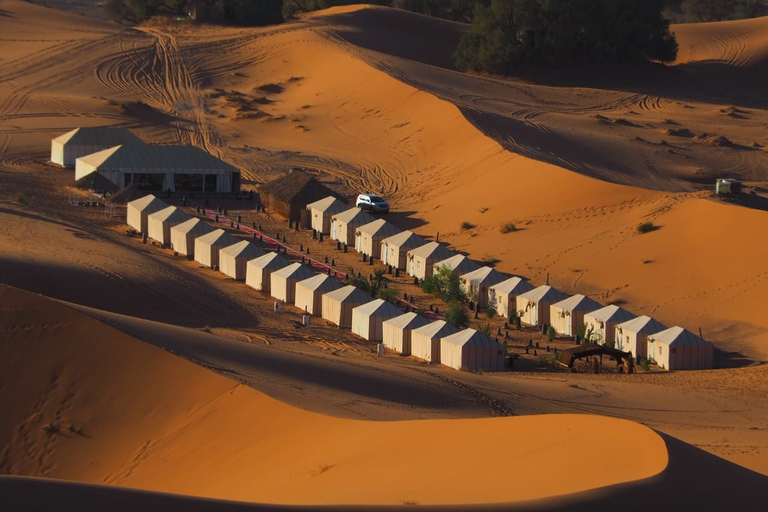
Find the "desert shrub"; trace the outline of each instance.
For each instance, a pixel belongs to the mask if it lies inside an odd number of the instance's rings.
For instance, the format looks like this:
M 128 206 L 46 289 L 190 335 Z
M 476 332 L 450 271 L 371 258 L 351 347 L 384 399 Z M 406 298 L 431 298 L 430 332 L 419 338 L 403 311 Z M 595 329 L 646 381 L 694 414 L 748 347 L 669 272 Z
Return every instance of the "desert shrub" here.
M 508 222 L 508 223 L 503 224 L 500 229 L 501 233 L 504 234 L 516 231 L 517 229 L 516 225 L 512 222 Z
M 455 302 L 450 304 L 444 316 L 444 320 L 458 327 L 467 327 L 469 322 L 469 317 L 465 306 L 459 302 Z
M 486 255 L 483 259 L 482 261 L 484 265 L 492 267 L 499 263 L 501 260 L 497 258 L 490 255 Z
M 586 341 L 587 331 L 587 326 L 582 324 L 582 325 L 577 326 L 575 335 L 577 336 L 580 343 L 584 343 Z
M 29 200 L 27 196 L 24 192 L 17 192 L 14 197 L 15 201 L 23 205 L 27 205 L 29 204 Z
M 380 290 L 378 298 L 396 305 L 399 303 L 399 293 L 397 289 L 391 288 L 387 288 Z
M 148 19 L 153 16 L 160 14 L 181 15 L 185 13 L 187 0 L 107 0 L 104 4 L 104 8 L 107 14 L 113 21 L 135 23 Z
M 484 324 L 486 325 L 480 327 L 479 331 L 487 336 L 490 336 L 492 331 L 491 327 L 489 323 Z
M 489 319 L 490 318 L 494 318 L 496 314 L 497 313 L 495 307 L 490 304 L 485 308 L 485 312 Z
M 379 298 L 397 303 L 397 291 L 387 287 L 389 281 L 385 274 L 385 269 L 376 269 L 372 276 L 356 276 L 353 271 L 350 272 L 346 284 L 354 286 L 366 292 L 374 299 Z
M 451 269 L 446 267 L 441 267 L 438 272 L 427 278 L 422 281 L 422 289 L 426 292 L 439 297 L 448 304 L 455 302 L 464 302 L 468 299 L 461 286 L 458 273 Z
M 640 234 L 645 234 L 653 231 L 657 229 L 657 228 L 653 222 L 644 222 L 637 226 L 637 232 Z
M 437 275 L 434 274 L 423 279 L 421 283 L 421 289 L 426 293 L 434 295 L 439 295 L 440 291 L 440 281 Z
M 550 341 L 554 341 L 556 337 L 557 333 L 554 327 L 552 326 L 548 326 L 546 334 Z
M 474 224 L 464 221 L 466 222 L 462 222 L 460 227 L 462 231 L 464 231 L 472 229 L 477 226 L 474 225 Z

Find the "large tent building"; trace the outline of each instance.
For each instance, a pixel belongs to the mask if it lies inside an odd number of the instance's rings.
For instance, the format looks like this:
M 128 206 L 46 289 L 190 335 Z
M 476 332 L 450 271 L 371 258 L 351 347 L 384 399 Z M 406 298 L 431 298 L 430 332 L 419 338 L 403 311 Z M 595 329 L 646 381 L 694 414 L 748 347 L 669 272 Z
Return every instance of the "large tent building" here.
M 409 312 L 387 320 L 382 323 L 382 339 L 384 346 L 404 355 L 410 355 L 412 350 L 411 345 L 413 330 L 426 325 L 430 323 L 428 319 L 414 312 Z
M 383 338 L 383 322 L 388 319 L 403 315 L 402 311 L 390 303 L 381 299 L 377 299 L 357 307 L 352 310 L 352 324 L 351 328 L 352 332 L 370 341 L 376 341 L 381 342 Z
M 567 295 L 548 285 L 543 285 L 518 296 L 516 300 L 516 306 L 522 323 L 532 326 L 550 325 L 550 321 L 551 305 L 566 299 Z
M 440 343 L 441 339 L 460 331 L 454 325 L 442 320 L 438 320 L 411 331 L 411 354 L 416 357 L 436 364 L 441 362 L 440 357 Z
M 352 322 L 352 315 L 354 308 L 372 301 L 373 299 L 366 293 L 353 285 L 349 285 L 334 291 L 327 293 L 322 296 L 322 318 L 342 328 L 351 328 Z
M 653 360 L 659 366 L 668 370 L 679 370 L 712 369 L 714 365 L 713 360 L 713 345 L 680 326 L 676 326 L 647 336 L 647 350 L 648 358 Z
M 192 218 L 182 210 L 174 206 L 169 206 L 161 210 L 153 213 L 149 215 L 147 225 L 149 238 L 157 241 L 164 245 L 169 245 L 171 242 L 171 228 Z
M 438 262 L 433 265 L 433 272 L 436 273 L 442 268 L 447 268 L 455 272 L 460 276 L 472 272 L 481 268 L 481 265 L 461 254 L 458 254 L 447 259 Z
M 150 194 L 127 203 L 127 224 L 140 233 L 148 233 L 148 216 L 167 207 L 167 203 Z
M 429 242 L 419 247 L 409 250 L 406 255 L 406 268 L 408 275 L 416 277 L 420 279 L 424 279 L 433 275 L 434 264 L 439 261 L 443 261 L 451 257 L 455 254 L 437 242 Z
M 355 250 L 359 252 L 375 258 L 380 258 L 381 243 L 384 239 L 394 235 L 400 232 L 398 228 L 390 223 L 382 219 L 377 220 L 358 227 L 355 233 Z
M 331 189 L 318 181 L 308 173 L 293 170 L 287 174 L 267 183 L 259 188 L 260 200 L 268 211 L 277 213 L 286 218 L 301 222 L 304 227 L 311 227 L 309 212 L 306 207 L 314 202 L 335 194 Z
M 507 318 L 511 317 L 510 313 L 516 313 L 516 300 L 517 296 L 534 289 L 534 287 L 530 282 L 523 278 L 515 276 L 490 287 L 488 293 L 489 305 L 495 309 L 496 313 Z
M 351 247 L 355 241 L 355 231 L 357 227 L 370 223 L 376 220 L 374 217 L 359 208 L 355 207 L 340 213 L 333 215 L 331 219 L 331 239 L 336 240 Z
M 620 324 L 636 318 L 636 315 L 616 305 L 610 305 L 603 308 L 584 314 L 584 324 L 586 327 L 586 336 L 591 340 L 600 344 L 612 344 L 615 340 L 615 327 Z
M 171 245 L 174 250 L 180 254 L 190 257 L 194 257 L 194 242 L 196 238 L 214 231 L 214 228 L 204 221 L 198 218 L 191 218 L 186 221 L 171 227 Z
M 239 241 L 223 229 L 217 229 L 209 233 L 195 238 L 194 255 L 195 261 L 211 268 L 218 268 L 219 264 L 219 253 L 220 249 L 234 244 Z
M 643 315 L 615 326 L 615 335 L 616 349 L 632 353 L 635 358 L 640 357 L 645 358 L 648 356 L 647 351 L 647 336 L 666 330 L 667 326 L 648 316 Z
M 287 303 L 294 303 L 296 294 L 296 284 L 300 281 L 311 278 L 317 274 L 306 265 L 296 262 L 273 272 L 270 276 L 270 293 L 272 297 Z
M 318 201 L 311 203 L 307 206 L 311 216 L 311 227 L 318 232 L 327 234 L 331 232 L 331 220 L 334 215 L 341 213 L 349 209 L 347 204 L 332 196 L 328 196 Z
M 74 167 L 78 158 L 121 145 L 143 144 L 142 140 L 125 128 L 99 126 L 97 127 L 83 127 L 77 128 L 53 139 L 51 145 L 51 162 L 66 167 Z
M 295 297 L 295 306 L 314 316 L 322 316 L 322 310 L 323 296 L 327 293 L 344 287 L 336 278 L 325 274 L 318 274 L 310 278 L 301 281 L 296 284 Z
M 578 328 L 584 324 L 584 314 L 595 311 L 603 307 L 603 305 L 592 299 L 582 294 L 578 294 L 553 304 L 550 307 L 550 323 L 557 333 L 562 336 L 571 337 L 576 336 Z
M 486 335 L 473 329 L 466 329 L 442 338 L 440 348 L 441 353 L 440 358 L 441 364 L 460 370 L 465 370 L 475 372 L 481 371 L 488 372 L 503 371 L 505 364 L 505 347 L 494 341 Z
M 463 275 L 459 277 L 460 284 L 469 299 L 477 304 L 478 309 L 485 308 L 488 304 L 490 287 L 498 284 L 508 279 L 510 277 L 503 274 L 490 267 L 484 266 L 472 272 Z
M 402 231 L 402 232 L 386 238 L 381 241 L 380 255 L 380 259 L 383 264 L 392 266 L 393 268 L 406 269 L 406 256 L 408 251 L 424 245 L 426 243 L 424 239 L 410 231 Z
M 76 181 L 96 172 L 121 189 L 132 184 L 143 190 L 160 191 L 235 193 L 240 191 L 240 170 L 197 147 L 189 145 L 169 145 L 123 144 L 78 158 L 76 162 Z
M 286 258 L 277 252 L 268 252 L 264 255 L 249 261 L 246 266 L 246 284 L 254 289 L 268 293 L 271 291 L 271 274 L 276 271 L 286 267 L 291 264 Z
M 246 279 L 247 265 L 248 261 L 252 260 L 264 255 L 264 252 L 256 245 L 246 240 L 244 240 L 221 249 L 219 253 L 219 268 L 221 272 L 239 281 L 243 281 Z

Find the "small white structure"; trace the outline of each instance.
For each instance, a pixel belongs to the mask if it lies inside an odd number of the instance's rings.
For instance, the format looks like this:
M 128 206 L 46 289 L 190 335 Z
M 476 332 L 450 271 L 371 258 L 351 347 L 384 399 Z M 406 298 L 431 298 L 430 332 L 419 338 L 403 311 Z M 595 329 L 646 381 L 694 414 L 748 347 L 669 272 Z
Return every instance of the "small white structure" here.
M 223 229 L 217 229 L 207 234 L 200 236 L 195 239 L 194 260 L 201 264 L 213 268 L 218 268 L 219 264 L 219 253 L 220 249 L 231 245 L 239 241 Z
M 244 281 L 246 277 L 248 261 L 253 260 L 265 254 L 259 247 L 246 240 L 244 240 L 221 249 L 219 253 L 219 268 L 221 272 L 239 281 Z
M 603 307 L 603 305 L 592 299 L 582 294 L 577 294 L 550 306 L 550 324 L 560 336 L 574 337 L 577 333 L 580 326 L 584 325 L 584 314 L 595 311 Z
M 375 221 L 374 217 L 359 208 L 355 207 L 334 215 L 331 218 L 331 239 L 336 240 L 348 246 L 353 246 L 355 242 L 355 232 L 356 228 Z
M 503 274 L 490 267 L 484 266 L 472 272 L 470 272 L 459 277 L 460 284 L 469 299 L 477 304 L 478 309 L 484 308 L 488 305 L 489 295 L 489 288 L 502 282 L 510 277 Z
M 351 328 L 353 309 L 361 305 L 369 303 L 373 300 L 369 295 L 353 285 L 349 285 L 337 290 L 327 293 L 322 296 L 322 318 L 342 328 Z
M 441 362 L 440 357 L 440 340 L 455 333 L 459 332 L 459 329 L 452 324 L 442 320 L 438 320 L 416 329 L 411 332 L 411 354 L 415 357 L 429 361 L 436 364 Z
M 619 324 L 636 318 L 636 315 L 616 305 L 610 305 L 584 315 L 584 324 L 586 327 L 586 333 L 585 338 L 603 344 L 607 344 L 612 345 L 615 341 L 615 327 Z
M 382 219 L 378 219 L 374 221 L 358 227 L 355 232 L 355 250 L 368 256 L 372 256 L 376 258 L 380 258 L 381 243 L 384 239 L 394 235 L 400 232 L 398 228 Z
M 566 299 L 567 295 L 548 285 L 542 285 L 517 297 L 516 304 L 518 312 L 521 316 L 521 322 L 529 326 L 550 325 L 550 315 L 551 305 Z
M 209 224 L 198 218 L 191 218 L 186 221 L 171 227 L 171 245 L 174 251 L 189 257 L 194 257 L 194 242 L 197 237 L 210 233 L 215 230 Z
M 382 339 L 384 346 L 404 355 L 411 355 L 412 330 L 429 324 L 429 320 L 422 316 L 414 312 L 409 312 L 387 320 L 382 323 Z
M 331 217 L 336 214 L 349 210 L 349 206 L 335 197 L 329 196 L 318 201 L 308 204 L 306 209 L 310 211 L 311 219 L 311 227 L 321 233 L 329 233 L 331 229 Z
M 188 220 L 192 217 L 175 206 L 170 206 L 161 210 L 148 215 L 148 237 L 159 242 L 163 245 L 169 245 L 171 242 L 171 228 Z
M 275 271 L 287 267 L 291 263 L 284 257 L 276 252 L 268 252 L 264 255 L 249 261 L 246 266 L 246 284 L 257 290 L 269 293 L 271 289 L 271 274 Z
M 322 297 L 327 293 L 344 287 L 336 278 L 325 274 L 318 274 L 308 279 L 300 281 L 296 284 L 295 299 L 295 306 L 314 316 L 322 316 Z
M 77 128 L 53 139 L 51 145 L 51 162 L 66 167 L 74 167 L 78 158 L 120 145 L 131 144 L 143 144 L 143 141 L 127 129 L 107 126 L 85 127 Z
M 167 207 L 167 204 L 153 195 L 149 194 L 141 198 L 131 201 L 127 203 L 127 224 L 140 233 L 148 233 L 148 216 Z
M 446 260 L 455 254 L 437 242 L 430 242 L 407 252 L 406 257 L 406 270 L 409 275 L 422 279 L 432 276 L 435 263 Z
M 631 320 L 618 324 L 615 328 L 615 348 L 625 352 L 631 352 L 634 357 L 647 357 L 647 336 L 656 333 L 666 330 L 667 327 L 653 318 L 646 316 L 640 316 Z
M 308 266 L 300 263 L 293 263 L 281 269 L 274 271 L 270 276 L 270 293 L 272 297 L 287 303 L 295 303 L 296 283 L 310 278 L 316 275 Z
M 441 339 L 440 349 L 441 353 L 440 363 L 455 369 L 476 372 L 480 371 L 487 372 L 503 371 L 505 364 L 505 347 L 494 341 L 486 335 L 473 329 L 466 329 Z
M 501 282 L 490 287 L 488 293 L 489 305 L 493 307 L 499 315 L 509 318 L 511 318 L 510 313 L 516 313 L 516 297 L 535 288 L 528 280 L 516 276 Z
M 416 248 L 425 244 L 424 239 L 410 231 L 407 230 L 386 238 L 381 241 L 380 256 L 381 262 L 386 265 L 390 265 L 394 268 L 406 269 L 406 255 L 409 250 Z
M 647 350 L 648 358 L 653 360 L 660 367 L 670 370 L 682 370 L 709 369 L 713 368 L 713 345 L 680 326 L 676 326 L 647 336 Z
M 381 342 L 383 338 L 383 321 L 402 315 L 404 313 L 392 304 L 381 299 L 377 299 L 357 307 L 352 310 L 352 332 L 370 341 L 377 341 Z

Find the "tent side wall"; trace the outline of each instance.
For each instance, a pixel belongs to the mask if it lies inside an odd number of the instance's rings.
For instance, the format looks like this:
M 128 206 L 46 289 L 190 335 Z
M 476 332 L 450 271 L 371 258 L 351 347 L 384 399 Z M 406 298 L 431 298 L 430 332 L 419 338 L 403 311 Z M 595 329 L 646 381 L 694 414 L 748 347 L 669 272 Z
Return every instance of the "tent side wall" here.
M 369 317 L 363 313 L 360 312 L 353 309 L 352 313 L 351 326 L 351 331 L 359 336 L 363 337 L 365 339 L 370 340 L 371 331 L 369 324 Z
M 552 305 L 550 308 L 550 318 L 551 322 L 550 324 L 558 334 L 565 336 L 572 336 L 572 320 L 571 316 L 573 312 Z
M 73 164 L 67 164 L 64 157 L 64 144 L 55 140 L 52 140 L 51 147 L 51 157 L 50 159 L 52 163 L 65 167 Z
M 387 323 L 383 323 L 382 328 L 382 341 L 384 346 L 397 352 L 407 355 L 404 351 L 404 345 L 403 340 L 404 330 Z
M 421 333 L 411 332 L 411 354 L 416 357 L 434 363 L 440 363 L 440 339 L 437 337 L 430 337 Z
M 287 293 L 288 285 L 287 280 L 281 276 L 274 275 L 274 273 L 270 275 L 270 293 L 273 298 L 287 302 L 288 295 Z
M 247 285 L 257 290 L 268 292 L 270 291 L 270 276 L 271 272 L 264 268 L 253 265 L 247 265 L 246 276 L 246 285 Z

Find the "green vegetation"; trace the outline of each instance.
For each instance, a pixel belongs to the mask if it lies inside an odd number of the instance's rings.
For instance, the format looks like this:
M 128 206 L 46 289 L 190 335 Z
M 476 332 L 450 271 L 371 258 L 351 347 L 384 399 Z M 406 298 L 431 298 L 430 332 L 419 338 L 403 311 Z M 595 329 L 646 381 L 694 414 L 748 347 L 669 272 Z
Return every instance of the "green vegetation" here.
M 516 225 L 514 223 L 510 222 L 502 225 L 500 229 L 501 233 L 504 234 L 516 231 L 517 229 Z
M 27 196 L 24 192 L 17 192 L 14 197 L 16 202 L 23 205 L 27 205 L 29 204 L 29 200 Z
M 575 335 L 577 336 L 580 343 L 584 343 L 588 342 L 587 337 L 587 329 L 586 325 L 581 325 L 577 326 Z
M 518 65 L 528 62 L 558 64 L 576 61 L 588 61 L 614 63 L 628 61 L 651 61 L 672 62 L 677 56 L 677 43 L 669 28 L 669 21 L 662 17 L 663 2 L 659 0 L 492 0 L 490 6 L 477 5 L 470 31 L 463 37 L 454 55 L 454 62 L 459 69 L 495 73 L 509 73 Z
M 707 22 L 751 18 L 768 15 L 768 7 L 764 0 L 684 0 L 683 2 L 674 2 L 679 4 L 679 9 L 670 9 L 673 14 L 678 12 L 684 15 L 684 20 L 675 19 L 675 21 L 690 21 Z
M 469 317 L 466 309 L 462 303 L 458 302 L 453 302 L 448 308 L 444 316 L 445 321 L 459 327 L 467 327 L 469 322 Z
M 637 226 L 637 232 L 640 234 L 645 234 L 653 231 L 659 228 L 656 227 L 653 222 L 644 222 Z
M 495 317 L 497 312 L 496 311 L 495 307 L 490 304 L 485 308 L 485 312 L 487 316 L 491 319 Z
M 473 228 L 476 227 L 475 225 L 469 222 L 462 222 L 461 226 L 460 226 L 462 231 L 468 230 Z
M 354 286 L 368 293 L 371 297 L 375 299 L 379 298 L 397 305 L 399 301 L 398 290 L 386 287 L 389 280 L 385 275 L 385 269 L 378 269 L 370 276 L 356 276 L 353 270 L 350 271 L 346 284 Z
M 200 0 L 197 2 L 199 7 L 213 10 L 217 9 L 222 13 L 224 21 L 240 25 L 255 26 L 281 23 L 283 19 L 283 0 Z M 137 23 L 157 15 L 186 15 L 191 2 L 187 0 L 106 0 L 104 7 L 109 18 L 117 22 Z
M 479 331 L 487 336 L 491 336 L 492 329 L 489 323 L 484 324 L 486 325 L 480 327 Z
M 425 278 L 422 282 L 422 290 L 428 293 L 438 296 L 445 302 L 449 304 L 456 302 L 465 302 L 467 298 L 461 286 L 458 273 L 453 270 L 446 267 L 441 267 L 438 272 L 429 277 Z
M 553 326 L 548 326 L 547 331 L 547 336 L 550 341 L 554 341 L 557 335 L 557 332 Z

